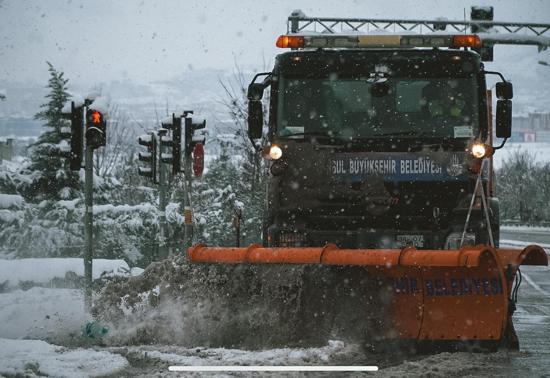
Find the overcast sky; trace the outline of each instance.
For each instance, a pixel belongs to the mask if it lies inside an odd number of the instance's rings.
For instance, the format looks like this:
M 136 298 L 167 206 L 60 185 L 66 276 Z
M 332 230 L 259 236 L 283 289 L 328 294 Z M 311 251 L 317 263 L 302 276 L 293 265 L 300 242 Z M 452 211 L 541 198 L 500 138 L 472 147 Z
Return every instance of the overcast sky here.
M 277 50 L 274 45 L 277 36 L 286 31 L 286 19 L 292 10 L 300 8 L 308 15 L 348 17 L 421 18 L 445 17 L 449 19 L 463 19 L 465 6 L 468 19 L 470 2 L 451 1 L 389 0 L 328 1 L 324 0 L 283 1 L 243 0 L 229 1 L 213 0 L 165 0 L 161 1 L 139 0 L 89 0 L 0 0 L 0 80 L 21 81 L 31 80 L 44 82 L 48 78 L 46 59 L 62 70 L 73 82 L 102 81 L 124 78 L 140 82 L 145 82 L 177 76 L 191 69 L 206 68 L 231 68 L 235 59 L 243 66 L 262 69 L 265 61 L 272 63 Z M 493 5 L 495 9 L 495 20 L 530 22 L 550 22 L 550 0 L 517 0 L 495 1 L 471 0 L 474 5 Z M 532 54 L 536 60 L 536 49 L 532 47 Z

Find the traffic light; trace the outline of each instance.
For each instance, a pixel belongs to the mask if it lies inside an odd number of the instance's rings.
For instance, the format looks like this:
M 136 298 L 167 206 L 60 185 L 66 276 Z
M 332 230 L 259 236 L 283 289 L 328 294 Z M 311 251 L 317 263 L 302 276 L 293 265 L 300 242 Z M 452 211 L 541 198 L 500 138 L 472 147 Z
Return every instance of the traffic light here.
M 176 117 L 175 114 L 172 114 L 172 118 L 165 121 L 161 123 L 163 128 L 168 129 L 172 131 L 172 139 L 161 140 L 161 145 L 170 149 L 171 153 L 162 154 L 161 158 L 162 162 L 172 164 L 172 169 L 173 175 L 179 174 L 181 170 L 181 131 L 182 127 L 181 122 L 181 117 Z
M 138 138 L 138 144 L 142 145 L 147 147 L 147 152 L 138 152 L 138 160 L 148 163 L 148 167 L 138 167 L 138 173 L 139 175 L 151 178 L 154 184 L 156 181 L 157 153 L 157 142 L 156 137 L 154 132 L 150 132 L 149 134 L 143 135 Z
M 189 158 L 192 154 L 196 144 L 204 144 L 205 140 L 204 136 L 195 137 L 194 134 L 195 131 L 206 127 L 206 120 L 195 116 L 195 120 L 190 116 L 191 112 L 184 112 L 185 118 L 185 156 Z
M 470 15 L 471 21 L 493 21 L 494 14 L 494 10 L 492 6 L 472 6 Z M 485 32 L 491 27 L 490 23 L 479 22 L 475 24 L 471 25 L 471 32 L 474 33 Z
M 94 149 L 106 145 L 106 121 L 102 112 L 92 108 L 88 108 L 86 115 L 86 123 L 87 127 L 86 132 L 86 144 Z
M 70 113 L 62 113 L 62 118 L 71 120 L 70 145 L 69 161 L 71 170 L 80 170 L 83 156 L 83 106 L 76 107 L 74 101 L 71 104 Z
M 494 11 L 492 6 L 472 6 L 470 15 L 471 21 L 476 22 L 471 25 L 471 33 L 480 33 L 487 32 L 491 27 L 491 22 L 493 21 Z M 493 45 L 487 42 L 483 42 L 482 46 L 478 48 L 473 48 L 473 50 L 480 54 L 482 61 L 493 61 Z M 481 22 L 483 21 L 490 21 L 488 22 Z

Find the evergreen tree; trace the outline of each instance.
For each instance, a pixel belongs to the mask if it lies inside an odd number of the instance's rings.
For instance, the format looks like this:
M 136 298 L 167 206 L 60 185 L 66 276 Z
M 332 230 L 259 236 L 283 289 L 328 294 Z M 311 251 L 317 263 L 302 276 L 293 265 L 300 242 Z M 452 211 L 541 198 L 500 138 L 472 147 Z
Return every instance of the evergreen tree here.
M 68 79 L 64 78 L 64 73 L 57 70 L 48 62 L 50 77 L 47 87 L 50 91 L 46 96 L 47 102 L 41 105 L 42 110 L 35 115 L 35 119 L 46 121 L 43 125 L 46 129 L 34 144 L 30 146 L 31 152 L 31 163 L 28 169 L 31 174 L 32 182 L 26 193 L 29 198 L 37 201 L 45 199 L 65 199 L 74 198 L 78 183 L 78 175 L 69 169 L 67 155 L 69 149 L 69 142 L 63 134 L 70 129 L 70 122 L 62 118 L 62 108 L 70 98 L 67 88 Z
M 232 141 L 220 142 L 220 155 L 209 164 L 209 168 L 202 180 L 198 180 L 193 183 L 193 202 L 196 213 L 197 241 L 211 245 L 234 246 L 236 242 L 235 228 L 234 221 L 238 211 L 242 214 L 242 218 L 240 227 L 241 245 L 261 242 L 261 233 L 264 198 L 265 194 L 258 182 L 254 184 L 252 178 L 255 174 L 245 156 L 235 154 L 238 138 Z

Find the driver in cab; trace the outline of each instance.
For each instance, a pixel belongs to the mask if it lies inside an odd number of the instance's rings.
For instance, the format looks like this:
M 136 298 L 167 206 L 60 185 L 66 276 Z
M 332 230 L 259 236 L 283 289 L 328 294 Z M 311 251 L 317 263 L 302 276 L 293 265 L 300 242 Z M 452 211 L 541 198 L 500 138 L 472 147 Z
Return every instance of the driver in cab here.
M 436 117 L 457 118 L 462 116 L 465 108 L 465 100 L 461 97 L 463 97 L 457 90 L 450 85 L 443 85 L 429 84 L 423 89 L 422 94 L 424 105 L 424 112 L 429 114 L 431 116 Z

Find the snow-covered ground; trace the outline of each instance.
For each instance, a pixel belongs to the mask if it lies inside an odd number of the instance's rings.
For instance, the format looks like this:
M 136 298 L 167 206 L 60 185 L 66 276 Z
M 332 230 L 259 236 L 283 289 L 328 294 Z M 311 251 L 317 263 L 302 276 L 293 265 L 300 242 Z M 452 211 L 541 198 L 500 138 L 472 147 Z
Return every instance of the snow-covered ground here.
M 29 258 L 12 260 L 0 259 L 0 285 L 8 281 L 9 286 L 17 286 L 20 282 L 29 281 L 38 284 L 46 284 L 55 278 L 65 278 L 68 272 L 72 272 L 79 276 L 84 276 L 84 266 L 83 259 L 79 258 Z M 92 279 L 98 279 L 102 274 L 117 275 L 140 274 L 143 270 L 139 268 L 134 268 L 130 269 L 127 263 L 123 260 L 93 259 Z
M 125 358 L 118 354 L 90 349 L 69 349 L 51 344 L 38 340 L 15 340 L 0 338 L 0 374 L 18 375 L 28 377 L 40 376 L 67 377 L 81 377 L 100 376 L 117 373 L 128 366 L 128 362 Z
M 34 287 L 26 291 L 18 290 L 0 294 L 0 376 L 5 375 L 38 376 L 45 375 L 57 377 L 83 377 L 113 374 L 128 366 L 127 360 L 120 355 L 109 351 L 77 348 L 67 348 L 51 344 L 43 340 L 56 343 L 73 343 L 81 338 L 82 328 L 92 318 L 85 310 L 82 290 L 73 289 L 57 289 Z M 35 266 L 35 270 L 39 270 L 39 266 Z
M 0 294 L 0 338 L 27 339 L 38 339 L 57 340 L 80 336 L 82 326 L 92 318 L 85 312 L 83 294 L 81 290 L 75 289 L 56 289 L 35 287 L 25 291 L 19 290 Z

